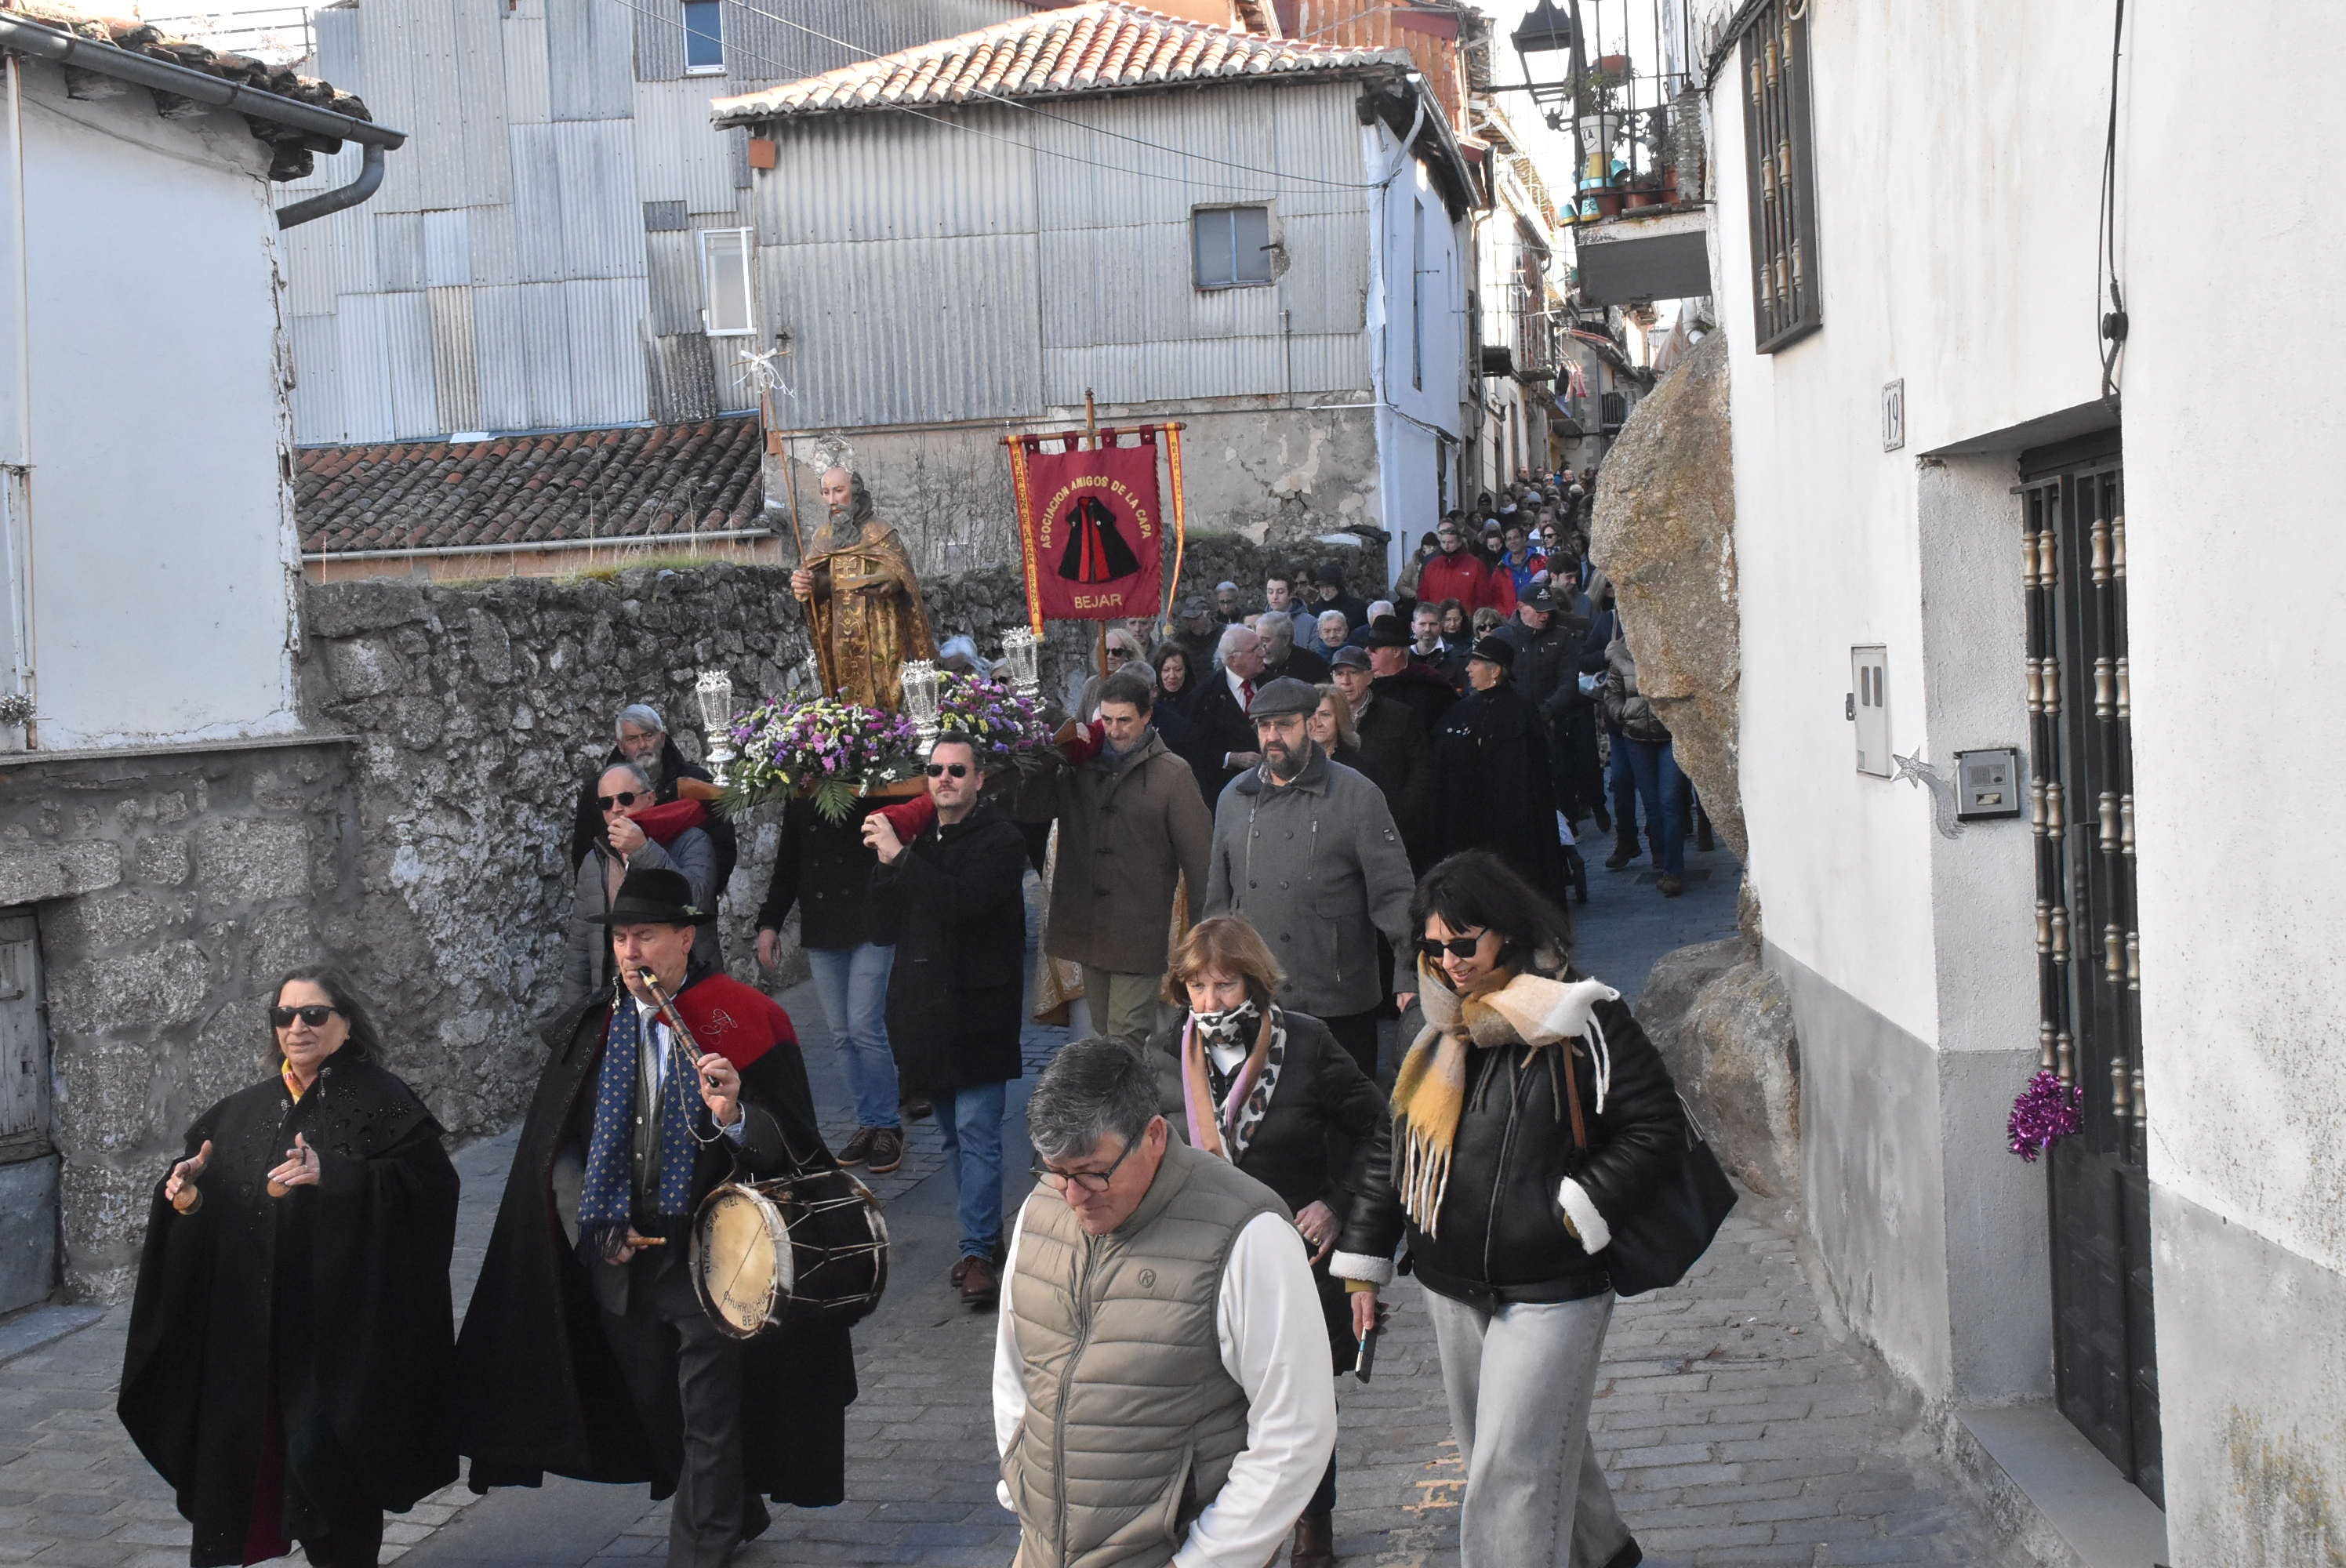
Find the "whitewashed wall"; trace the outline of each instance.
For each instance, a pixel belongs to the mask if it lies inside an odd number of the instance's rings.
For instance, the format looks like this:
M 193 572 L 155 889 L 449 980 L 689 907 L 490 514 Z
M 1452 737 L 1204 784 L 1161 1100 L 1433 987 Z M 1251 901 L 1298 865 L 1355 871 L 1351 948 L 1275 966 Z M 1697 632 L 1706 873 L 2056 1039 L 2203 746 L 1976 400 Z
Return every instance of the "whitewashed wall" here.
M 1467 406 L 1475 391 L 1467 357 L 1471 337 L 1465 308 L 1475 262 L 1470 220 L 1454 223 L 1426 166 L 1405 154 L 1400 139 L 1381 121 L 1361 130 L 1362 163 L 1379 185 L 1366 209 L 1374 245 L 1368 337 L 1384 469 L 1381 476 L 1382 523 L 1389 532 L 1387 576 L 1395 575 L 1418 536 L 1439 519 L 1442 452 L 1445 439 L 1454 449 L 1467 435 Z M 1417 270 L 1423 303 L 1413 312 L 1412 270 Z M 1423 225 L 1423 255 L 1416 235 Z
M 29 582 L 41 747 L 55 750 L 250 737 L 293 730 L 292 528 L 281 460 L 288 435 L 281 382 L 277 252 L 263 148 L 231 114 L 163 121 L 144 92 L 93 101 L 68 100 L 54 67 L 25 66 L 24 190 L 30 387 Z M 16 257 L 0 260 L 13 294 Z M 12 330 L 6 375 L 18 373 Z

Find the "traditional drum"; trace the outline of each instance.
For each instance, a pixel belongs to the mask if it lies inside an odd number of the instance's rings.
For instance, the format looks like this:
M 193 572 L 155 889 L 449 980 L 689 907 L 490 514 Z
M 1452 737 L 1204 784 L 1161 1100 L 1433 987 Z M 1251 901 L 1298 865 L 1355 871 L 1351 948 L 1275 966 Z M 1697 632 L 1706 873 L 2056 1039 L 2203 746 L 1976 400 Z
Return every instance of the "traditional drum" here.
M 729 1183 L 713 1189 L 699 1209 L 692 1236 L 693 1281 L 704 1308 L 721 1330 L 747 1339 L 777 1326 L 793 1323 L 853 1324 L 875 1308 L 886 1283 L 888 1242 L 885 1222 L 877 1199 L 861 1180 L 845 1170 L 825 1169 L 753 1184 Z

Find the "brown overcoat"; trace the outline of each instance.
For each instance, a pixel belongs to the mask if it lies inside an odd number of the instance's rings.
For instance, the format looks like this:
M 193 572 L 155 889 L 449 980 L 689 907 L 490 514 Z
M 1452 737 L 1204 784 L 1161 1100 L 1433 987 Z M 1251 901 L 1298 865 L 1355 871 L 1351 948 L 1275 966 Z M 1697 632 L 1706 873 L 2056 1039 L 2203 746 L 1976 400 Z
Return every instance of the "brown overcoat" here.
M 1058 763 L 1027 779 L 1016 813 L 1025 820 L 1057 820 L 1060 837 L 1046 925 L 1046 950 L 1054 958 L 1121 973 L 1157 974 L 1167 967 L 1176 881 L 1186 875 L 1193 920 L 1202 901 L 1213 823 L 1188 765 L 1151 731 L 1137 757 L 1112 772 L 1097 758 L 1075 766 Z

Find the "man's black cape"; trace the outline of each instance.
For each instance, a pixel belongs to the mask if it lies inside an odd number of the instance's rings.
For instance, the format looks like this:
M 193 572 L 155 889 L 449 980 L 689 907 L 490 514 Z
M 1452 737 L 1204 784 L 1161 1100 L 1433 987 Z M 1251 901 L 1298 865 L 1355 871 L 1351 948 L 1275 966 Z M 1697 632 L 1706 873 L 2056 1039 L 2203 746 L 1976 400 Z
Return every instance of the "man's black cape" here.
M 1540 713 L 1509 679 L 1487 690 L 1471 692 L 1450 709 L 1433 738 L 1433 782 L 1427 848 L 1434 860 L 1472 848 L 1496 853 L 1547 896 L 1560 902 L 1564 896 L 1564 868 L 1548 748 Z
M 457 1446 L 472 1461 L 468 1484 L 477 1492 L 497 1485 L 538 1485 L 545 1471 L 602 1483 L 649 1483 L 655 1499 L 675 1491 L 677 1456 L 655 1454 L 610 1350 L 590 1281 L 557 1214 L 552 1190 L 556 1156 L 579 1123 L 581 1103 L 591 1099 L 608 1016 L 608 998 L 598 997 L 564 1011 L 544 1032 L 549 1055 L 526 1116 L 483 1267 L 458 1341 Z M 857 1391 L 851 1346 L 845 1329 L 773 1329 L 745 1344 L 742 1426 L 746 1485 L 778 1502 L 804 1507 L 833 1506 L 844 1498 L 844 1411 Z M 796 1042 L 784 1038 L 740 1067 L 743 1101 L 774 1115 L 788 1146 L 829 1165 Z M 694 1185 L 695 1202 L 731 1173 L 722 1140 L 702 1148 Z M 679 991 L 678 1005 L 691 1019 L 694 986 L 739 987 L 726 977 L 696 972 Z M 747 1005 L 734 1006 L 746 1028 L 757 1027 Z M 726 1040 L 709 1038 L 704 1044 L 732 1057 Z
M 403 1511 L 457 1477 L 449 1413 L 453 1318 L 448 1280 L 459 1185 L 436 1123 L 401 1079 L 347 1047 L 329 1059 L 298 1104 L 278 1075 L 240 1092 L 205 1111 L 186 1135 L 190 1156 L 209 1138 L 215 1151 L 199 1184 L 203 1204 L 193 1215 L 178 1215 L 155 1185 L 131 1316 L 117 1411 L 141 1452 L 175 1490 L 179 1512 L 192 1523 L 195 1568 L 244 1563 L 249 1525 L 291 1536 L 318 1526 L 311 1503 Z M 265 1196 L 266 1173 L 283 1160 L 298 1132 L 320 1153 L 321 1181 L 279 1198 Z M 273 1365 L 283 1470 L 261 1462 Z M 286 1505 L 253 1519 L 255 1492 L 282 1486 Z

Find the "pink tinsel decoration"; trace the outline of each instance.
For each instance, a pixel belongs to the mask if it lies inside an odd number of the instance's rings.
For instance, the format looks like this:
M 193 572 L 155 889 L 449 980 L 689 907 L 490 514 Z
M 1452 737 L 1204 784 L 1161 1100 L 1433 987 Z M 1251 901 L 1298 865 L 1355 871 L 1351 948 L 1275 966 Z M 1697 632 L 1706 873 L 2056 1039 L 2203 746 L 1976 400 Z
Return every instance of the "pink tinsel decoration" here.
M 2033 1163 L 2055 1140 L 2081 1130 L 2082 1090 L 2075 1086 L 2064 1087 L 2054 1071 L 2040 1070 L 2014 1100 L 2007 1125 L 2009 1148 L 2025 1162 Z

